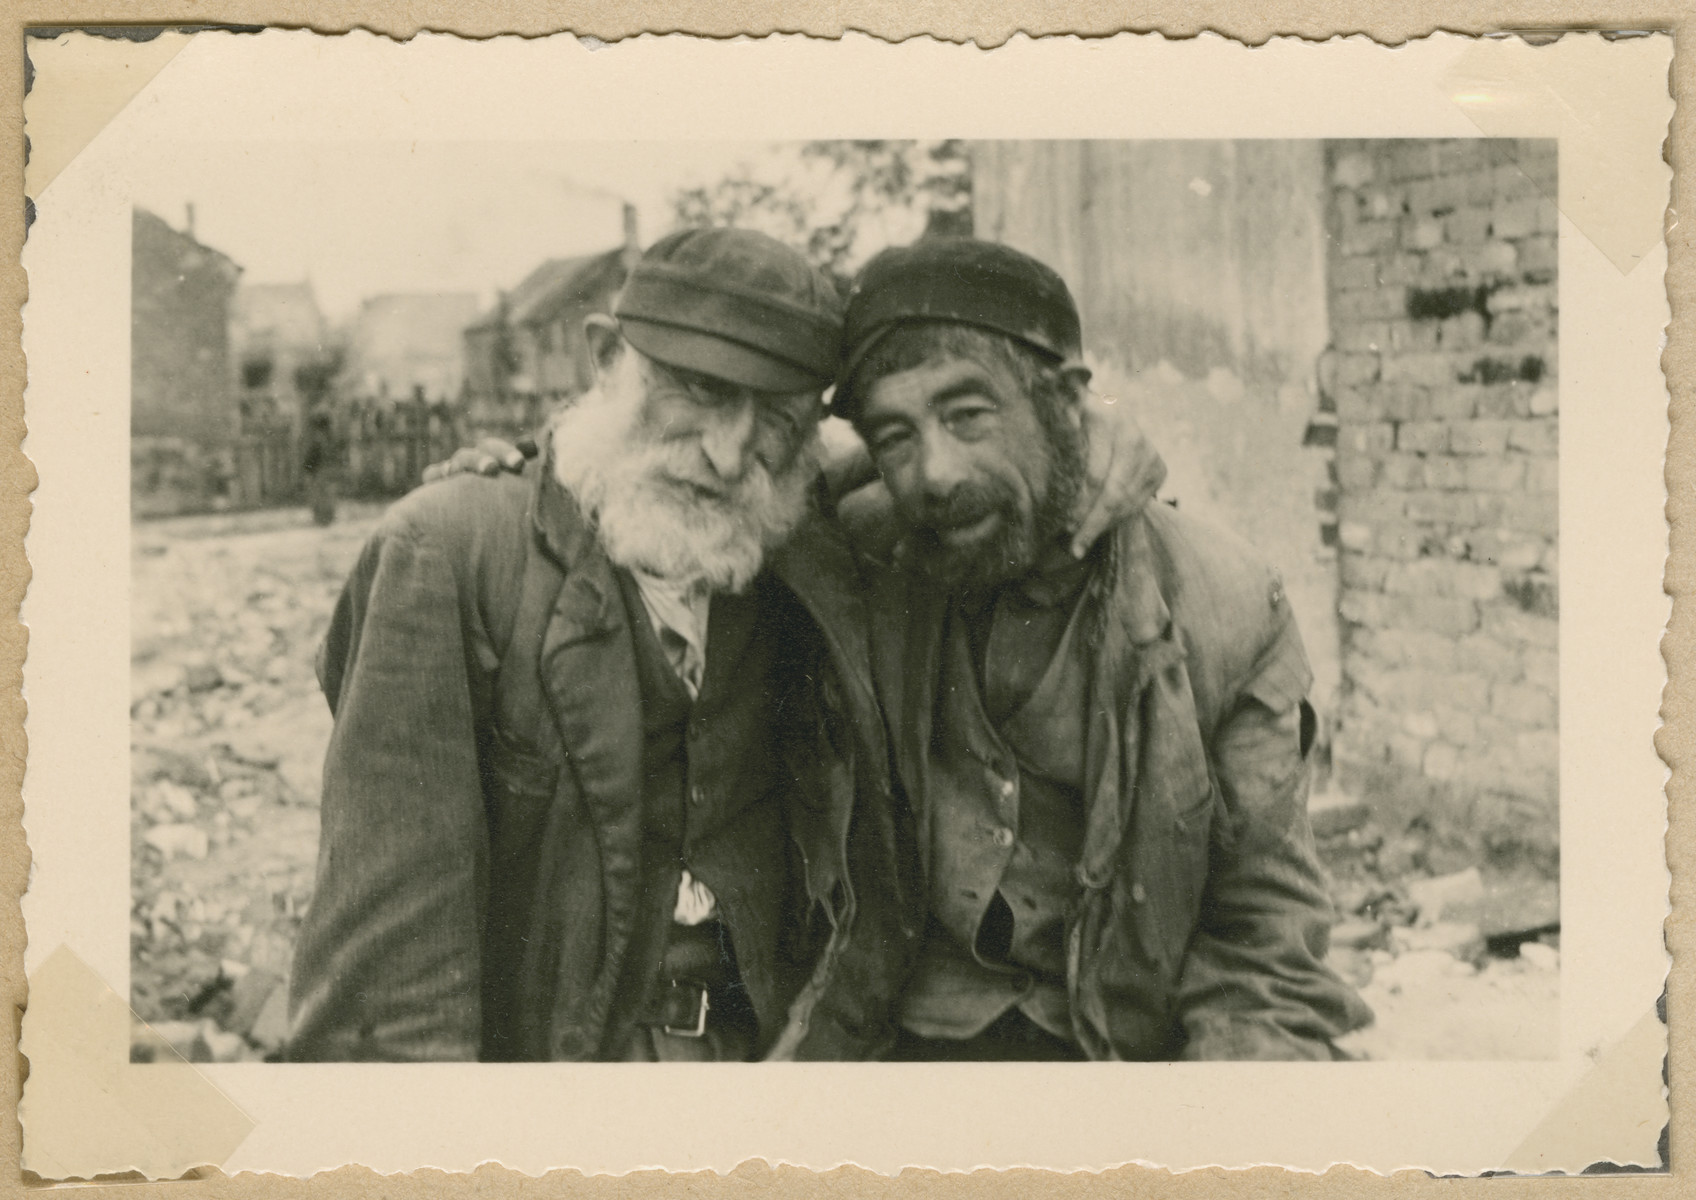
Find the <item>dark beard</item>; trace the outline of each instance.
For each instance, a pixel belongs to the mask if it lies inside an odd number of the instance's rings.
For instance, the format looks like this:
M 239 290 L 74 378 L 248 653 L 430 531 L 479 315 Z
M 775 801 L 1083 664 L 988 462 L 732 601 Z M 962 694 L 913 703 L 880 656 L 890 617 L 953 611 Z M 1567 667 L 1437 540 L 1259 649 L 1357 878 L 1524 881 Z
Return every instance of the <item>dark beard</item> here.
M 909 566 L 941 590 L 957 594 L 989 590 L 1029 573 L 1046 549 L 1070 534 L 1086 468 L 1082 432 L 1065 420 L 1043 421 L 1049 470 L 1047 489 L 1029 519 L 1021 515 L 1015 495 L 1000 482 L 962 485 L 945 499 L 932 504 L 910 528 L 905 556 Z M 943 541 L 936 530 L 967 525 L 993 512 L 1001 517 L 995 529 L 986 539 L 967 547 L 952 547 Z
M 907 560 L 914 569 L 941 590 L 953 593 L 967 593 L 992 588 L 1024 573 L 1035 558 L 1037 546 L 1032 527 L 1035 523 L 1024 520 L 1016 509 L 997 504 L 1001 519 L 994 532 L 985 539 L 969 547 L 955 547 L 944 543 L 933 526 L 915 526 L 907 542 Z

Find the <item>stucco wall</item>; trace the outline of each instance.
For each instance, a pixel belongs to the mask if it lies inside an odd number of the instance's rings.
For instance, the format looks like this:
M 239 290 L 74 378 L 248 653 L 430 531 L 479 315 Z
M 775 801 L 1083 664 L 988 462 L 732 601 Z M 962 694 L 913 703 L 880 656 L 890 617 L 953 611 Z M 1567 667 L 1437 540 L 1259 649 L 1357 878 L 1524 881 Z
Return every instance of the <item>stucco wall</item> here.
M 1324 146 L 1316 141 L 1104 142 L 979 142 L 971 144 L 975 233 L 1023 249 L 1060 270 L 1078 299 L 1097 391 L 1129 403 L 1170 466 L 1168 492 L 1184 509 L 1240 534 L 1283 573 L 1316 669 L 1315 700 L 1327 719 L 1334 713 L 1339 679 L 1335 557 L 1321 537 L 1316 497 L 1328 489 L 1327 451 L 1304 447 L 1304 433 L 1318 405 L 1315 365 L 1327 342 Z
M 173 229 L 152 214 L 136 208 L 132 223 L 132 264 L 131 423 L 134 436 L 180 438 L 206 447 L 228 445 L 238 433 L 228 332 L 229 307 L 239 271 L 229 259 Z

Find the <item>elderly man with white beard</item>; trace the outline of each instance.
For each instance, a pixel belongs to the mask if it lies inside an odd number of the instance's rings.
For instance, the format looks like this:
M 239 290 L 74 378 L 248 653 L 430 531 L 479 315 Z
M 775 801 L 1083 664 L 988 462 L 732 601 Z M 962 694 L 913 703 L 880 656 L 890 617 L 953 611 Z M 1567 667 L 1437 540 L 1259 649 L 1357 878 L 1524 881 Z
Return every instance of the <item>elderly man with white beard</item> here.
M 839 305 L 833 287 L 796 253 L 755 233 L 707 229 L 659 241 L 637 264 L 612 314 L 587 322 L 597 386 L 555 421 L 542 455 L 520 475 L 460 478 L 416 492 L 389 510 L 347 583 L 319 656 L 319 676 L 336 718 L 326 760 L 317 890 L 303 929 L 292 976 L 290 1057 L 296 1060 L 737 1060 L 761 1056 L 790 1022 L 828 1039 L 832 1022 L 811 1012 L 831 969 L 853 969 L 842 943 L 854 913 L 850 863 L 862 843 L 878 851 L 878 886 L 900 887 L 888 845 L 884 730 L 870 690 L 857 596 L 839 587 L 844 554 L 831 540 L 794 535 L 810 510 L 822 393 L 838 363 Z

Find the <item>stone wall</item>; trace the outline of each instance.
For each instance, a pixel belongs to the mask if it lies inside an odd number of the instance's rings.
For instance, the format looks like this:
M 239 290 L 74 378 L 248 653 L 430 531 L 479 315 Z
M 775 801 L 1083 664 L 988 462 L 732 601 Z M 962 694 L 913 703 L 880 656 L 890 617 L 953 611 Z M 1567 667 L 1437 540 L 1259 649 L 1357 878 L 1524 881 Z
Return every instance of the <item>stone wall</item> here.
M 1332 142 L 1325 153 L 1330 189 L 1329 311 L 1332 340 L 1320 363 L 1321 405 L 1335 416 L 1335 540 L 1339 544 L 1342 696 L 1333 754 L 1341 785 L 1403 821 L 1419 818 L 1460 832 L 1490 852 L 1551 858 L 1558 840 L 1558 398 L 1555 147 L 1549 140 Z

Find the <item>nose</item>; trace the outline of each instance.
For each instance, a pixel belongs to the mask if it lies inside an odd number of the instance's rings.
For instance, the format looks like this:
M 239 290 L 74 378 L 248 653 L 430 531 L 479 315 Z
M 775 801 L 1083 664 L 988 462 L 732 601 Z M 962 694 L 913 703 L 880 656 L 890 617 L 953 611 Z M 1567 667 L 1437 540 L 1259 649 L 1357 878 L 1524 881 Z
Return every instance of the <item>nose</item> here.
M 736 482 L 746 472 L 756 429 L 756 416 L 752 397 L 743 396 L 735 401 L 724 404 L 713 410 L 705 425 L 701 440 L 702 449 L 715 473 L 725 481 Z
M 953 494 L 960 484 L 966 482 L 970 474 L 967 457 L 958 441 L 944 430 L 934 428 L 927 431 L 922 441 L 919 467 L 923 486 L 928 494 L 937 498 L 945 498 Z

